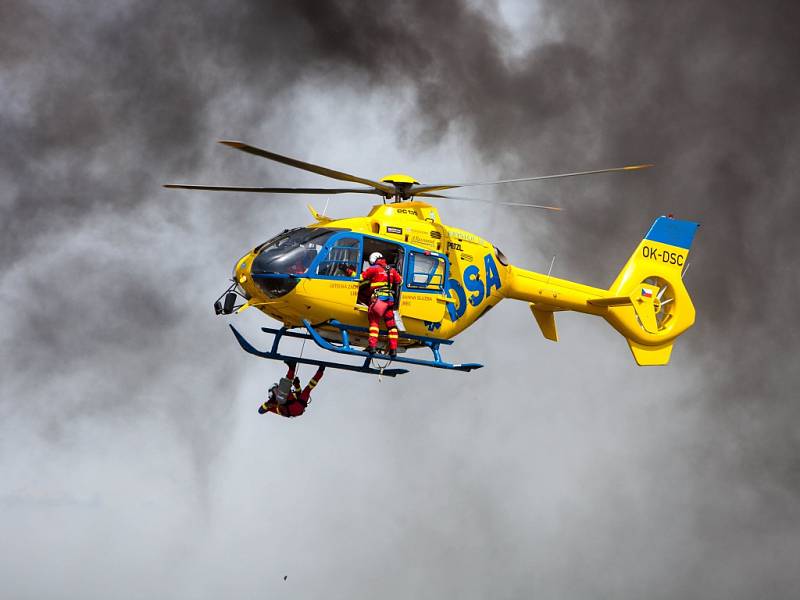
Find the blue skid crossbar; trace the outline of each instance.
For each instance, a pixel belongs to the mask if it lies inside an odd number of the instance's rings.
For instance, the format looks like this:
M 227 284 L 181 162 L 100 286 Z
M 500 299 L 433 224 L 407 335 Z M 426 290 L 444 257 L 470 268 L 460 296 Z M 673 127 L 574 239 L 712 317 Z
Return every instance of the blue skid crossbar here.
M 264 332 L 271 333 L 275 335 L 271 351 L 260 351 L 250 344 L 236 329 L 233 325 L 229 325 L 241 347 L 247 352 L 256 356 L 273 360 L 286 361 L 302 364 L 308 364 L 325 367 L 393 377 L 409 372 L 407 369 L 393 369 L 387 368 L 382 370 L 371 367 L 369 359 L 364 361 L 363 365 L 352 365 L 287 355 L 282 354 L 278 352 L 278 346 L 282 336 L 305 339 L 313 339 L 311 335 L 289 331 L 285 328 L 278 329 L 262 328 Z
M 434 360 L 429 360 L 410 358 L 399 356 L 391 358 L 392 362 L 418 365 L 451 370 L 456 370 L 468 372 L 474 369 L 480 368 L 484 365 L 476 363 L 469 363 L 453 364 L 442 361 L 439 349 L 440 344 L 451 345 L 453 340 L 443 340 L 404 333 L 400 333 L 398 337 L 414 340 L 429 348 L 433 352 Z M 333 326 L 340 330 L 342 337 L 341 345 L 334 344 L 323 338 L 307 320 L 303 320 L 303 324 L 316 344 L 326 350 L 370 359 L 375 357 L 360 349 L 355 348 L 349 344 L 349 331 L 369 332 L 368 328 L 364 327 L 347 325 L 335 320 L 328 321 L 325 325 Z M 304 338 L 305 334 L 295 334 Z

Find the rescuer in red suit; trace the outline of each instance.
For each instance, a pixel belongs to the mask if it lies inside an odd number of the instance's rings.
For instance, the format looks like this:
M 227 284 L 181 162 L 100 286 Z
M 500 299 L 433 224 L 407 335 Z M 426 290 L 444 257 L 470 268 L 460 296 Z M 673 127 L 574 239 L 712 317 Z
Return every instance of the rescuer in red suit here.
M 398 343 L 398 331 L 394 317 L 395 291 L 395 286 L 402 283 L 402 278 L 395 268 L 389 266 L 380 252 L 373 252 L 369 257 L 370 267 L 363 271 L 361 278 L 363 284 L 369 283 L 371 287 L 371 296 L 368 313 L 369 327 L 369 341 L 366 350 L 371 354 L 375 352 L 378 340 L 380 327 L 380 320 L 384 319 L 388 332 L 389 356 L 396 356 Z
M 296 363 L 287 361 L 288 371 L 285 379 L 291 381 L 292 387 L 290 391 L 284 395 L 281 391 L 279 384 L 275 383 L 269 390 L 269 398 L 258 409 L 259 414 L 270 412 L 286 417 L 296 417 L 302 415 L 310 402 L 310 394 L 324 374 L 324 366 L 320 366 L 305 388 L 301 390 L 299 378 L 295 376 Z

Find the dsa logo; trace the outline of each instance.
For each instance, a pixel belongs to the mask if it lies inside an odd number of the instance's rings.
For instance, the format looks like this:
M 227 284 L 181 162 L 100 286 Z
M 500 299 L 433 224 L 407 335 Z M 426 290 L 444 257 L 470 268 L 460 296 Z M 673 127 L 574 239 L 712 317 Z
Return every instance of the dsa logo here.
M 461 318 L 465 313 L 469 305 L 476 307 L 489 297 L 493 288 L 499 290 L 502 285 L 497 267 L 492 254 L 487 254 L 484 258 L 483 278 L 479 266 L 469 265 L 463 272 L 463 281 L 460 282 L 451 278 L 448 282 L 448 288 L 455 303 L 448 303 L 447 308 L 450 318 L 454 322 Z

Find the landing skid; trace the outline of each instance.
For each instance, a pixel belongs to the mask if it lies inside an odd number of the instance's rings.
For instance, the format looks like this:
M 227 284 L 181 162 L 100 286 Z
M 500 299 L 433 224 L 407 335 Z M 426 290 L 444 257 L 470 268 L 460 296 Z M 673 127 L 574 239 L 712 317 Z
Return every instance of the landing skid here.
M 396 363 L 408 364 L 467 372 L 484 366 L 477 363 L 449 363 L 442 360 L 439 348 L 441 344 L 452 345 L 452 340 L 442 340 L 404 333 L 399 334 L 400 338 L 412 340 L 419 345 L 429 348 L 433 354 L 433 360 L 428 360 L 398 356 L 390 358 L 384 355 L 373 355 L 352 346 L 349 340 L 350 332 L 368 333 L 368 329 L 364 327 L 346 325 L 335 320 L 327 321 L 324 325 L 337 328 L 341 335 L 341 344 L 337 344 L 325 339 L 309 321 L 303 320 L 306 332 L 298 332 L 290 331 L 286 328 L 276 329 L 263 327 L 262 331 L 275 335 L 271 350 L 267 352 L 258 350 L 254 347 L 231 325 L 232 330 L 242 348 L 249 353 L 261 357 L 275 360 L 292 361 L 303 364 L 311 364 L 339 369 L 378 375 L 394 376 L 407 373 L 408 369 L 396 368 L 376 368 L 370 365 L 373 360 L 390 360 L 389 364 Z M 314 341 L 320 347 L 329 351 L 364 358 L 363 365 L 355 365 L 284 355 L 277 351 L 282 336 Z
M 247 352 L 258 357 L 275 360 L 294 362 L 300 364 L 307 364 L 337 369 L 391 377 L 407 373 L 408 369 L 400 369 L 388 368 L 381 370 L 370 366 L 371 359 L 366 360 L 361 366 L 293 356 L 279 353 L 278 348 L 280 340 L 283 336 L 305 339 L 312 339 L 310 335 L 293 332 L 283 329 L 261 328 L 267 333 L 271 333 L 275 335 L 271 351 L 260 351 L 247 341 L 236 329 L 233 325 L 229 325 L 241 347 Z
M 442 361 L 439 348 L 440 344 L 451 345 L 453 340 L 443 340 L 404 333 L 400 333 L 399 338 L 413 340 L 419 344 L 428 348 L 433 352 L 434 360 L 419 359 L 396 356 L 391 358 L 391 362 L 417 365 L 450 370 L 455 370 L 467 372 L 484 366 L 477 363 L 454 364 Z M 346 325 L 336 320 L 327 321 L 324 325 L 333 326 L 340 330 L 342 341 L 341 345 L 335 344 L 323 338 L 310 322 L 303 320 L 303 324 L 316 344 L 326 350 L 355 356 L 373 358 L 369 353 L 351 346 L 349 342 L 349 335 L 350 331 L 365 333 L 369 332 L 368 328 L 357 326 Z M 382 358 L 381 354 L 373 357 Z

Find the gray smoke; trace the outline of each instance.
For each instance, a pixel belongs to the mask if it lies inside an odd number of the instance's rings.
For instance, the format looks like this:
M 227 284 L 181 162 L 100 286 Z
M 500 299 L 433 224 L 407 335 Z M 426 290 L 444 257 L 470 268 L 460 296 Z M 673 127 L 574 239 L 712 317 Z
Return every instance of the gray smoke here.
M 262 596 L 343 597 L 790 597 L 799 584 L 796 572 L 800 442 L 793 318 L 798 135 L 797 10 L 792 4 L 638 2 L 586 3 L 352 2 L 11 2 L 0 6 L 1 254 L 3 364 L 0 385 L 0 522 L 8 548 L 0 567 L 9 597 Z M 560 343 L 544 343 L 525 306 L 500 307 L 458 339 L 452 358 L 487 363 L 472 375 L 418 372 L 393 382 L 327 373 L 306 418 L 290 422 L 255 415 L 265 388 L 281 371 L 243 355 L 209 307 L 239 255 L 282 228 L 305 222 L 304 201 L 165 191 L 161 183 L 319 184 L 321 180 L 214 145 L 223 138 L 238 139 L 370 177 L 405 169 L 424 181 L 530 175 L 647 162 L 658 164 L 649 171 L 493 189 L 491 197 L 564 204 L 569 210 L 558 217 L 442 202 L 442 218 L 495 241 L 518 264 L 543 271 L 557 253 L 555 274 L 606 287 L 656 215 L 668 213 L 702 222 L 686 281 L 698 310 L 698 324 L 677 342 L 672 365 L 662 370 L 635 370 L 623 340 L 599 320 L 559 314 Z M 331 199 L 331 215 L 365 213 L 363 199 Z M 265 320 L 247 312 L 237 322 L 254 337 Z

